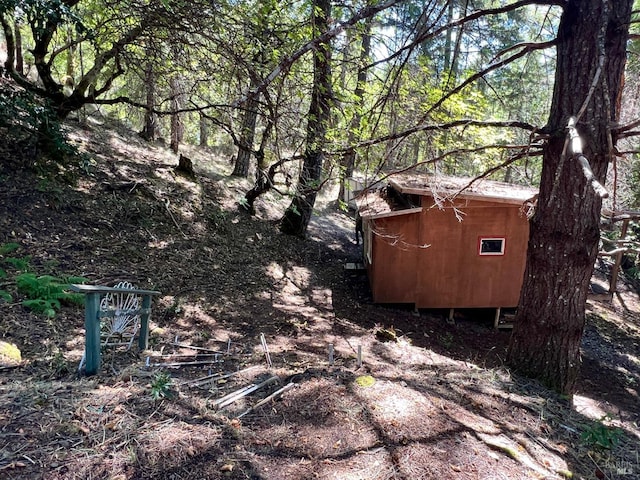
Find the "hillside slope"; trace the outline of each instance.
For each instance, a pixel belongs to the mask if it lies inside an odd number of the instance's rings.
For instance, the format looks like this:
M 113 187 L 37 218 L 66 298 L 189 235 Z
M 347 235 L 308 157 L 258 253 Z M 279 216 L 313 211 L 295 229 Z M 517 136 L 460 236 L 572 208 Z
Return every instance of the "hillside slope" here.
M 272 195 L 260 200 L 255 218 L 238 211 L 236 203 L 248 186 L 247 181 L 228 178 L 231 166 L 206 149 L 186 149 L 196 166 L 196 179 L 175 173 L 176 158 L 162 146 L 146 144 L 129 132 L 96 125 L 71 129 L 70 136 L 85 155 L 77 167 L 62 169 L 56 177 L 15 170 L 11 162 L 3 162 L 0 173 L 0 246 L 15 242 L 20 248 L 0 259 L 9 276 L 0 283 L 15 294 L 13 302 L 0 303 L 0 339 L 21 349 L 22 362 L 0 370 L 0 476 L 4 478 L 235 479 L 472 479 L 563 478 L 615 478 L 623 470 L 640 475 L 634 452 L 640 451 L 637 404 L 640 387 L 639 312 L 636 293 L 626 289 L 613 305 L 591 303 L 584 347 L 585 367 L 574 407 L 532 381 L 511 375 L 501 364 L 509 333 L 491 330 L 492 312 L 467 312 L 450 326 L 438 312 L 414 312 L 407 308 L 372 306 L 365 276 L 343 271 L 344 262 L 358 260 L 350 216 L 321 201 L 306 240 L 280 235 L 276 222 L 287 201 Z M 84 343 L 83 308 L 65 304 L 53 319 L 34 313 L 21 304 L 23 296 L 15 291 L 15 264 L 7 263 L 9 257 L 22 259 L 36 275 L 80 275 L 99 285 L 124 280 L 163 292 L 153 307 L 150 351 L 104 352 L 104 369 L 95 377 L 79 377 L 76 372 Z M 221 352 L 218 363 L 161 369 L 146 364 L 205 360 L 189 345 Z M 278 379 L 221 409 L 215 400 L 250 384 L 258 384 L 274 376 Z M 274 400 L 249 411 L 261 398 L 290 383 L 295 385 Z M 194 380 L 215 373 L 235 375 L 194 387 Z

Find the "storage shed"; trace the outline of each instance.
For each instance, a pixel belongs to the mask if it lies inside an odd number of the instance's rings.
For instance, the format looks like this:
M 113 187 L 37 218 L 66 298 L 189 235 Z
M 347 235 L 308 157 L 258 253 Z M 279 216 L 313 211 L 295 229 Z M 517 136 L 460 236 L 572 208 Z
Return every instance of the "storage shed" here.
M 363 222 L 364 252 L 363 257 L 375 303 L 413 303 L 416 308 L 497 308 L 517 306 L 523 279 L 529 233 L 528 212 L 532 207 L 537 190 L 530 188 L 481 179 L 476 181 L 466 178 L 402 174 L 390 177 L 386 187 L 376 191 L 363 192 L 357 199 L 358 210 Z

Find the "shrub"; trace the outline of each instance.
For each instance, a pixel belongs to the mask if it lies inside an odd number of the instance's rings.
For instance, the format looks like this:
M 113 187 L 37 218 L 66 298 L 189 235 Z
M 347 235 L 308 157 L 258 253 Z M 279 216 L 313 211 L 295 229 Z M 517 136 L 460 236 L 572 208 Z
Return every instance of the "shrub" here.
M 38 313 L 44 314 L 49 317 L 54 317 L 56 313 L 60 308 L 62 303 L 84 305 L 84 297 L 82 294 L 67 292 L 70 283 L 85 283 L 86 279 L 79 277 L 69 277 L 65 279 L 61 279 L 50 275 L 37 276 L 33 273 L 24 273 L 16 276 L 16 284 L 19 292 L 23 293 L 28 298 L 21 303 L 26 307 Z

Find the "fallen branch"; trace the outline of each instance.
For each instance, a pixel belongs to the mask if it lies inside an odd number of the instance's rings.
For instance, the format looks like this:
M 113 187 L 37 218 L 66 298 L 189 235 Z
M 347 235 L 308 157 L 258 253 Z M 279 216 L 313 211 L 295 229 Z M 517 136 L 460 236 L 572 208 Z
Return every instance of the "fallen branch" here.
M 186 385 L 190 387 L 194 387 L 200 386 L 207 383 L 232 377 L 246 372 L 253 369 L 258 368 L 258 366 L 252 366 L 238 371 L 227 374 L 218 373 L 195 379 L 184 381 L 179 385 Z
M 254 410 L 279 397 L 296 386 L 297 385 L 292 382 L 274 392 L 246 410 L 244 412 L 237 416 L 237 418 L 241 418 L 249 413 Z
M 216 350 L 203 347 L 192 346 L 187 344 L 178 343 L 177 341 L 177 337 L 176 336 L 176 341 L 173 342 L 169 345 L 176 346 L 182 348 L 186 348 L 194 350 L 210 352 L 216 354 L 225 354 L 225 352 L 223 352 Z M 229 353 L 229 347 L 228 349 L 227 354 Z
M 148 368 L 159 368 L 163 367 L 170 368 L 188 366 L 201 366 L 208 365 L 216 363 L 222 363 L 225 361 L 220 359 L 215 358 L 215 359 L 199 361 L 185 362 L 177 362 L 155 363 L 150 363 L 150 357 L 147 357 L 146 366 Z
M 279 378 L 277 376 L 273 376 L 259 384 L 252 384 L 244 387 L 238 390 L 216 400 L 211 404 L 217 409 L 221 409 L 259 389 L 271 384 L 278 382 Z

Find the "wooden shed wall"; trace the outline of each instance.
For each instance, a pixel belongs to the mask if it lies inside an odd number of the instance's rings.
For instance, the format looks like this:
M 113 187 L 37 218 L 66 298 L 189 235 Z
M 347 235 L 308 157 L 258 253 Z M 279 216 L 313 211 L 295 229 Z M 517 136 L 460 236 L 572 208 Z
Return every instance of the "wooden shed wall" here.
M 463 220 L 459 222 L 452 208 L 441 209 L 429 208 L 432 202 L 431 197 L 423 197 L 423 212 L 374 220 L 372 243 L 372 264 L 368 266 L 374 301 L 381 303 L 413 303 L 418 308 L 512 307 L 517 305 L 522 284 L 529 231 L 528 219 L 520 214 L 519 206 L 496 202 L 471 200 L 458 202 L 457 207 L 463 214 Z M 498 256 L 479 256 L 478 251 L 479 237 L 505 237 L 505 254 Z
M 373 262 L 368 267 L 368 273 L 374 301 L 378 303 L 416 303 L 416 286 L 418 279 L 418 271 L 416 267 L 419 257 L 415 247 L 419 238 L 420 212 L 406 215 L 378 219 L 368 222 L 367 229 L 371 229 L 371 250 Z

